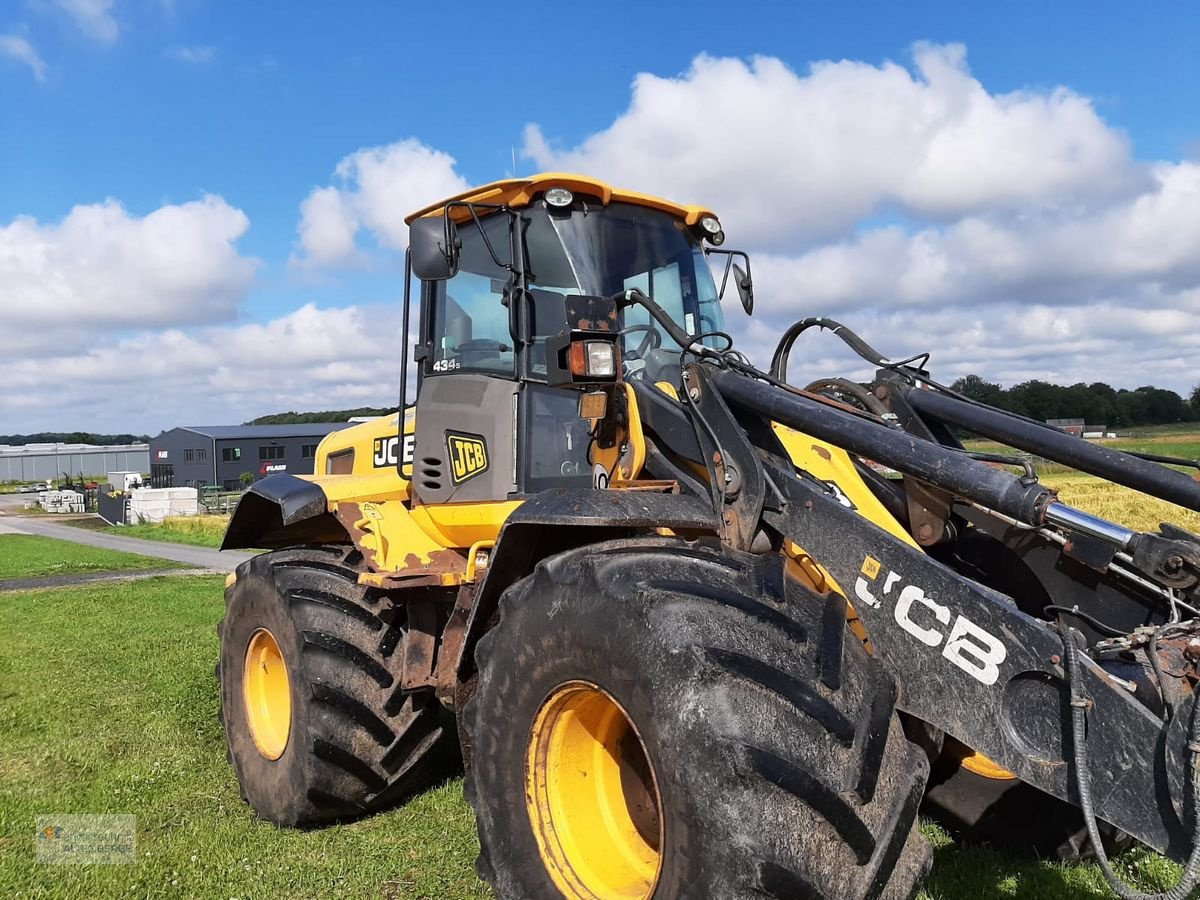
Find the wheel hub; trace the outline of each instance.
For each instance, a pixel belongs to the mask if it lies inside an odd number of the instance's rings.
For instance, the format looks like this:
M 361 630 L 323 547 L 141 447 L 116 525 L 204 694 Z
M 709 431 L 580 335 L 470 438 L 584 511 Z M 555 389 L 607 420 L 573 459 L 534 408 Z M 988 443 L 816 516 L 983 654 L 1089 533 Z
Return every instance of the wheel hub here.
M 287 746 L 291 724 L 291 700 L 288 670 L 277 641 L 269 630 L 261 627 L 252 635 L 248 644 L 243 672 L 243 700 L 250 734 L 258 751 L 269 760 L 279 759 Z
M 587 682 L 569 682 L 558 687 L 544 702 L 531 729 L 526 774 L 526 798 L 530 820 L 544 865 L 556 886 L 570 900 L 614 900 L 621 897 L 644 900 L 653 894 L 661 870 L 664 823 L 654 770 L 633 722 L 618 702 L 604 690 Z

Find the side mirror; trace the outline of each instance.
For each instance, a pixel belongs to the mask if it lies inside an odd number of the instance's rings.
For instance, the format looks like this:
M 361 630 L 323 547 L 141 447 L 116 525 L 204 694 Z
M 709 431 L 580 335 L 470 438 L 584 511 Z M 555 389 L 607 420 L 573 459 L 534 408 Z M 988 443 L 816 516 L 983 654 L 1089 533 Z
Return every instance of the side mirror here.
M 705 255 L 720 255 L 726 258 L 723 274 L 718 292 L 718 299 L 723 300 L 731 271 L 734 275 L 736 288 L 743 308 L 747 315 L 751 315 L 754 307 L 753 286 L 749 256 L 743 251 L 712 248 L 705 248 Z M 739 258 L 745 263 L 745 270 L 739 265 L 733 262 L 735 257 Z
M 732 268 L 735 279 L 735 284 L 744 310 L 748 316 L 752 314 L 754 305 L 753 284 L 751 276 L 742 270 L 738 263 L 733 263 Z
M 457 273 L 459 250 L 461 246 L 454 221 L 444 217 L 420 217 L 410 224 L 409 247 L 412 270 L 416 277 L 425 281 L 436 281 L 449 279 Z

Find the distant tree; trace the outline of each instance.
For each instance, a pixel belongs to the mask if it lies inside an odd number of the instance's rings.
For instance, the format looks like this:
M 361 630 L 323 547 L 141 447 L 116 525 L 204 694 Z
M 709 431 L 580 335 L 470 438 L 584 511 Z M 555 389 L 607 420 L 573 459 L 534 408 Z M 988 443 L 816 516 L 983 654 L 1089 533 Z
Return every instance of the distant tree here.
M 284 413 L 271 414 L 258 417 L 243 424 L 252 425 L 305 424 L 309 423 L 338 422 L 345 422 L 354 417 L 382 416 L 395 412 L 397 407 L 379 408 L 364 407 L 355 409 L 311 412 L 301 412 L 291 411 Z
M 255 478 L 254 473 L 249 471 L 245 471 L 240 474 L 239 479 L 240 483 L 245 487 L 249 487 L 254 482 Z
M 958 379 L 950 385 L 951 389 L 974 400 L 996 406 L 1003 398 L 1004 390 L 999 384 L 990 382 L 975 374 L 969 374 Z

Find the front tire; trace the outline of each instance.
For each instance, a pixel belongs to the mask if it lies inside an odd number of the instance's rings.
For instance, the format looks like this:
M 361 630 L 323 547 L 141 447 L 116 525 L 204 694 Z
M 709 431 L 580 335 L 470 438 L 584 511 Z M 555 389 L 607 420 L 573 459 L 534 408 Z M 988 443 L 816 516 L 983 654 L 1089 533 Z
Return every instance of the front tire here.
M 911 897 L 929 865 L 929 849 L 914 827 L 928 769 L 926 755 L 906 739 L 894 710 L 895 683 L 845 626 L 845 604 L 837 597 L 822 598 L 783 578 L 781 560 L 725 552 L 677 540 L 643 539 L 599 544 L 553 557 L 504 593 L 500 623 L 477 645 L 478 688 L 464 716 L 475 750 L 465 789 L 476 812 L 481 846 L 479 871 L 501 898 L 804 897 L 852 900 Z
M 355 817 L 386 807 L 426 786 L 437 774 L 455 764 L 453 728 L 445 731 L 431 690 L 404 694 L 399 690 L 402 656 L 396 652 L 407 626 L 402 605 L 395 606 L 380 592 L 357 584 L 359 556 L 352 547 L 340 545 L 283 550 L 260 555 L 239 566 L 236 581 L 226 592 L 227 613 L 219 628 L 222 713 L 230 759 L 238 775 L 243 796 L 259 817 L 284 826 L 301 826 Z

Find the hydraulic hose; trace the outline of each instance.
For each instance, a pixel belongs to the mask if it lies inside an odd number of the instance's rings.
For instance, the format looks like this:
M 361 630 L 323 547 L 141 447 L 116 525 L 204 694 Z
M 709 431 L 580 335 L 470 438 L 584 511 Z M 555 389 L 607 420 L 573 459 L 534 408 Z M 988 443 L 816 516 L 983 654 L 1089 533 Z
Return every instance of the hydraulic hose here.
M 1080 806 L 1097 861 L 1107 882 L 1116 895 L 1124 900 L 1186 900 L 1200 883 L 1200 829 L 1196 828 L 1195 818 L 1200 807 L 1200 777 L 1196 771 L 1197 760 L 1200 756 L 1200 702 L 1193 700 L 1187 742 L 1189 763 L 1185 774 L 1191 788 L 1191 812 L 1193 819 L 1192 849 L 1177 884 L 1163 893 L 1145 893 L 1129 886 L 1114 871 L 1104 849 L 1095 814 L 1091 788 L 1090 771 L 1088 767 L 1086 713 L 1092 702 L 1083 696 L 1078 642 L 1079 632 L 1068 626 L 1063 635 L 1064 654 L 1069 685 L 1075 774 Z

